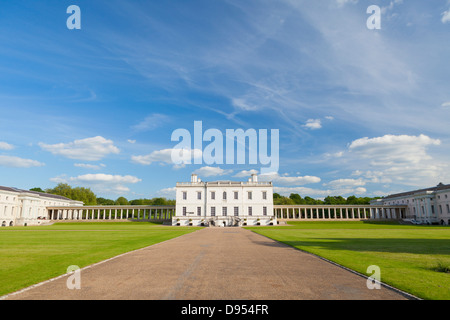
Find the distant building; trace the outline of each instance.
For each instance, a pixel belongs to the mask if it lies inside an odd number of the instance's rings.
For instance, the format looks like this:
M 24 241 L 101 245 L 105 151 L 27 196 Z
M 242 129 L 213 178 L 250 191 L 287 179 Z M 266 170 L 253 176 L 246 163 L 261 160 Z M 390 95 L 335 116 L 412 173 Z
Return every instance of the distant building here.
M 38 192 L 24 190 L 8 187 L 4 187 L 0 186 L 0 220 L 1 226 L 32 225 L 38 225 L 44 222 L 48 219 L 48 212 L 47 207 L 52 206 L 83 206 L 83 202 L 72 200 L 61 196 Z
M 226 181 L 202 182 L 195 173 L 191 177 L 191 182 L 177 183 L 176 188 L 176 214 L 172 219 L 172 224 L 184 226 L 189 225 L 199 226 L 204 225 L 216 226 L 265 225 L 276 224 L 273 207 L 273 186 L 271 182 L 258 182 L 257 175 L 253 175 L 247 182 Z
M 395 194 L 390 195 L 382 199 L 371 201 L 371 205 L 380 205 L 380 204 L 389 206 L 402 205 L 407 205 L 406 215 L 405 219 L 413 220 L 422 223 L 439 224 L 450 225 L 450 184 L 445 185 L 441 183 L 434 187 Z

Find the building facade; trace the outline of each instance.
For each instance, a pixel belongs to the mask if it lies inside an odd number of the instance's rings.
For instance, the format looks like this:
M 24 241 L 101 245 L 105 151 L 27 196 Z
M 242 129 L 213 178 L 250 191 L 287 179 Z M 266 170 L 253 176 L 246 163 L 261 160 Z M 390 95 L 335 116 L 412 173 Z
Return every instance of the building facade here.
M 16 226 L 39 225 L 49 220 L 47 207 L 54 206 L 83 206 L 83 203 L 79 201 L 75 201 L 61 196 L 7 187 L 0 186 L 0 220 L 1 226 Z
M 257 175 L 253 175 L 247 182 L 223 181 L 207 182 L 203 182 L 194 173 L 191 177 L 191 182 L 177 183 L 176 188 L 176 214 L 172 219 L 172 225 L 188 226 L 187 225 L 199 226 L 203 225 L 216 226 L 269 225 L 276 224 L 273 207 L 273 186 L 271 182 L 258 182 Z
M 371 202 L 371 204 L 376 205 L 394 206 L 396 205 L 400 206 L 402 205 L 407 207 L 405 220 L 409 220 L 420 223 L 427 224 L 433 224 L 450 225 L 450 184 L 445 185 L 441 183 L 434 187 L 407 192 L 390 195 L 382 199 L 379 199 Z

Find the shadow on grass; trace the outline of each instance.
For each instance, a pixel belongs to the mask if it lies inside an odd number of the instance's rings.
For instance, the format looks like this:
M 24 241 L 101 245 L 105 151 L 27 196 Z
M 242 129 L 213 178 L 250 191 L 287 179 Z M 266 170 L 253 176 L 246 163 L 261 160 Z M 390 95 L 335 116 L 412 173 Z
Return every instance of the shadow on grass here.
M 313 247 L 330 250 L 347 250 L 365 252 L 365 251 L 395 253 L 424 254 L 431 254 L 450 255 L 450 239 L 396 239 L 392 238 L 378 239 L 372 239 L 356 238 L 352 239 L 344 238 L 318 238 L 318 239 L 303 241 L 279 241 L 294 247 L 300 248 Z M 260 242 L 263 246 L 266 243 Z

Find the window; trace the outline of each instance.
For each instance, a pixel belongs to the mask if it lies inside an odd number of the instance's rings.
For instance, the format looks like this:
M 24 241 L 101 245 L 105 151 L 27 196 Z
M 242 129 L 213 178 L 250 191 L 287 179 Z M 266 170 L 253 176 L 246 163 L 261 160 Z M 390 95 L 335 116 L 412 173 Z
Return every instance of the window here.
M 434 214 L 435 214 L 434 205 L 431 205 L 431 213 Z
M 187 199 L 187 192 L 182 192 L 183 196 L 182 194 L 183 200 L 185 200 Z
M 252 193 L 250 190 L 248 193 L 248 199 L 251 200 L 252 200 Z
M 201 200 L 201 192 L 197 192 L 197 199 L 200 200 Z
M 267 200 L 267 193 L 268 192 L 264 191 L 262 193 L 263 200 Z
M 447 211 L 447 213 L 450 213 L 450 209 L 449 204 L 446 205 Z
M 213 190 L 211 193 L 211 199 L 214 200 L 215 200 L 215 193 Z
M 216 208 L 215 207 L 211 207 L 211 216 L 215 216 L 216 214 Z
M 222 214 L 223 216 L 227 216 L 227 207 L 222 207 Z
M 248 215 L 251 216 L 252 216 L 252 207 L 248 207 Z
M 201 207 L 197 207 L 197 215 L 200 216 L 201 216 Z
M 238 216 L 239 214 L 239 207 L 234 207 L 234 216 Z
M 183 216 L 186 216 L 187 212 L 186 207 L 183 207 Z
M 223 193 L 223 200 L 226 200 L 227 199 L 227 195 L 225 191 Z
M 442 205 L 439 205 L 439 213 L 442 214 L 443 213 L 442 209 Z
M 237 200 L 238 200 L 238 192 L 234 192 L 234 199 Z
M 263 207 L 263 215 L 266 216 L 267 216 L 267 207 Z

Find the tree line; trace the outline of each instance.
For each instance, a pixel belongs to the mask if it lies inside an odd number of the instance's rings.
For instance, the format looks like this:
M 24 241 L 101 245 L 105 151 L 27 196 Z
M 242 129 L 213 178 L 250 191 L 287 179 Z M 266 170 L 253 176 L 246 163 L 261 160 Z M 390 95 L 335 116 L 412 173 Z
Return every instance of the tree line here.
M 86 205 L 175 205 L 175 200 L 167 199 L 163 197 L 159 197 L 150 199 L 137 199 L 129 200 L 124 197 L 120 197 L 115 200 L 111 199 L 107 199 L 102 197 L 97 197 L 93 191 L 89 188 L 79 187 L 71 187 L 70 185 L 63 183 L 59 183 L 56 187 L 43 190 L 40 188 L 33 188 L 29 190 L 34 191 L 51 194 L 63 196 L 70 199 L 78 201 L 82 201 Z
M 175 205 L 176 201 L 171 199 L 167 199 L 163 197 L 158 197 L 150 199 L 145 199 L 145 198 L 129 200 L 124 197 L 120 197 L 114 200 L 96 196 L 90 188 L 78 187 L 71 187 L 69 184 L 61 183 L 51 189 L 42 190 L 41 188 L 34 188 L 29 190 L 63 196 L 76 201 L 81 201 L 86 205 Z M 303 198 L 298 194 L 291 193 L 289 197 L 283 196 L 277 193 L 273 193 L 273 199 L 274 205 L 368 205 L 370 201 L 379 198 L 362 197 L 350 196 L 346 198 L 339 196 L 327 196 L 324 200 L 316 199 L 307 196 Z
M 274 205 L 369 205 L 371 200 L 378 199 L 380 198 L 378 197 L 373 198 L 369 197 L 357 197 L 353 195 L 346 198 L 339 196 L 327 196 L 324 200 L 316 199 L 312 198 L 308 196 L 302 198 L 299 194 L 291 193 L 289 197 L 283 196 L 277 193 L 274 193 L 273 196 Z

